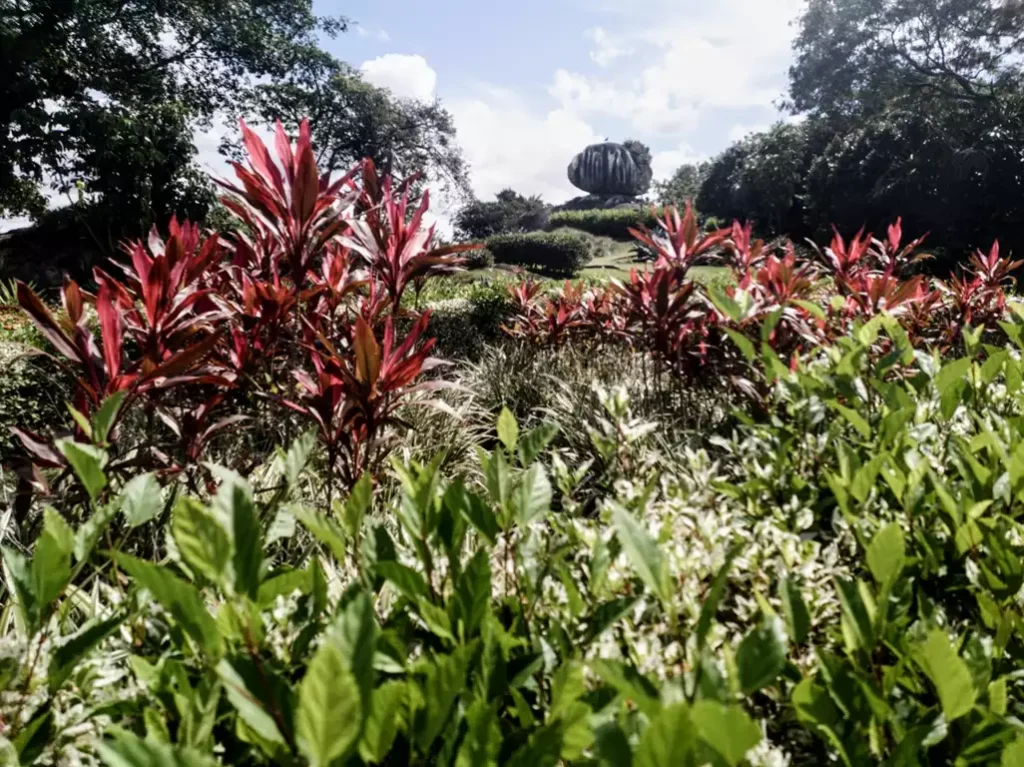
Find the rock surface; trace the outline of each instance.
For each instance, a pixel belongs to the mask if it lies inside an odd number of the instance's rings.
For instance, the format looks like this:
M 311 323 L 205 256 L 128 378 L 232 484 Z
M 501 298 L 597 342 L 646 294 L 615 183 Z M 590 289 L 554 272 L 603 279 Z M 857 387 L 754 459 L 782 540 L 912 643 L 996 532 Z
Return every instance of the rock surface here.
M 642 174 L 628 149 L 623 145 L 609 142 L 589 146 L 573 158 L 568 167 L 568 178 L 573 185 L 582 190 L 601 197 L 622 196 L 632 198 L 644 193 Z

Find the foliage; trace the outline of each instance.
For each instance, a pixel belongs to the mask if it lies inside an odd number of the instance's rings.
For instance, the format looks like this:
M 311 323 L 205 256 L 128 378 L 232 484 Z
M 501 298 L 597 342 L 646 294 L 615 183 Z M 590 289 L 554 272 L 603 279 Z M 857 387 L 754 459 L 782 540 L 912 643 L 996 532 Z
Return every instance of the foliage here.
M 540 213 L 546 208 L 539 196 L 525 197 L 511 189 L 505 189 L 498 193 L 494 201 L 486 201 L 473 200 L 460 209 L 454 220 L 455 229 L 460 238 L 470 240 L 483 240 L 494 235 L 516 232 L 523 228 L 522 222 L 524 218 Z
M 403 178 L 421 172 L 435 185 L 443 189 L 454 198 L 467 195 L 469 190 L 466 166 L 456 139 L 452 117 L 439 101 L 428 102 L 397 98 L 387 91 L 365 81 L 359 71 L 321 51 L 309 51 L 283 78 L 255 85 L 241 97 L 244 111 L 256 122 L 271 126 L 279 119 L 289 131 L 295 131 L 303 118 L 310 118 L 318 167 L 333 172 L 345 171 L 363 158 L 370 158 L 383 174 Z
M 638 187 L 641 195 L 646 193 L 650 187 L 653 177 L 653 171 L 652 164 L 653 158 L 649 147 L 644 143 L 634 139 L 628 139 L 623 142 L 623 145 L 629 152 L 639 172 L 638 179 Z
M 567 210 L 554 212 L 550 218 L 550 227 L 567 227 L 580 230 L 596 236 L 603 236 L 622 241 L 628 241 L 632 237 L 629 230 L 641 226 L 655 226 L 663 211 L 656 208 L 635 207 L 573 211 Z
M 278 77 L 302 51 L 315 44 L 317 30 L 333 33 L 344 26 L 340 21 L 316 18 L 307 0 L 290 0 L 278 3 L 212 3 L 200 1 L 106 0 L 54 4 L 45 0 L 24 0 L 7 6 L 0 19 L 0 66 L 6 74 L 0 95 L 12 118 L 0 136 L 0 212 L 40 214 L 45 210 L 44 185 L 54 184 L 62 193 L 74 190 L 76 182 L 83 182 L 88 202 L 101 202 L 117 215 L 89 219 L 92 226 L 117 221 L 124 230 L 112 232 L 115 240 L 124 232 L 138 234 L 159 216 L 162 224 L 174 211 L 183 214 L 201 212 L 204 182 L 195 172 L 191 133 L 220 110 L 231 107 L 241 85 L 252 77 Z
M 591 249 L 585 236 L 564 232 L 554 233 L 536 232 L 534 233 L 496 235 L 486 239 L 486 247 L 493 254 L 496 263 L 523 266 L 549 275 L 572 275 L 579 271 L 591 258 Z
M 710 170 L 710 164 L 706 162 L 686 163 L 677 168 L 670 179 L 664 182 L 657 182 L 655 186 L 658 200 L 663 204 L 679 206 L 696 200 L 704 180 Z

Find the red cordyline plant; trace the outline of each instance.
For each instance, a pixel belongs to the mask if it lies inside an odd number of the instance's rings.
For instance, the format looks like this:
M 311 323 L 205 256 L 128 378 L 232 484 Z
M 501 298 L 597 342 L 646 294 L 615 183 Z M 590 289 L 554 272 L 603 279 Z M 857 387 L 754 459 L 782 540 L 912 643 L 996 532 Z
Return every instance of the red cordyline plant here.
M 698 257 L 725 241 L 731 230 L 722 229 L 712 233 L 705 233 L 701 231 L 691 204 L 687 202 L 682 218 L 675 207 L 670 206 L 665 209 L 663 219 L 658 221 L 664 232 L 664 236 L 654 232 L 642 225 L 637 229 L 628 229 L 637 240 L 651 248 L 657 255 L 654 269 L 672 269 L 677 270 L 679 279 L 685 278 L 686 273 Z
M 1007 299 L 1006 290 L 1015 283 L 1012 273 L 1024 264 L 1024 260 L 1011 261 L 1009 257 L 1001 257 L 999 244 L 996 240 L 987 254 L 978 249 L 970 258 L 969 265 L 961 276 L 954 275 L 946 282 L 940 283 L 939 288 L 946 297 L 950 316 L 945 341 L 952 344 L 964 328 L 971 326 L 982 326 L 990 330 L 997 327 L 997 322 L 1005 316 Z

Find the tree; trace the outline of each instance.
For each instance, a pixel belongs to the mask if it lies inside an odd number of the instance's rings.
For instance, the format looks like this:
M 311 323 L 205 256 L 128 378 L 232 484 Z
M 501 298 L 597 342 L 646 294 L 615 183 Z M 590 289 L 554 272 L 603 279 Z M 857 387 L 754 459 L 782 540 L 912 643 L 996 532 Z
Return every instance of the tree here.
M 43 214 L 47 186 L 68 193 L 84 181 L 87 201 L 94 206 L 109 203 L 118 214 L 104 219 L 137 231 L 149 221 L 131 221 L 122 206 L 138 211 L 169 212 L 183 201 L 202 202 L 202 183 L 192 160 L 192 133 L 220 111 L 232 112 L 241 87 L 255 78 L 279 78 L 289 71 L 302 51 L 315 47 L 317 31 L 332 33 L 344 28 L 344 22 L 314 16 L 311 0 L 77 0 L 68 3 L 49 0 L 0 0 L 0 102 L 7 113 L 6 127 L 0 130 L 0 215 Z
M 679 167 L 670 179 L 664 182 L 656 182 L 655 186 L 658 201 L 663 204 L 683 205 L 687 201 L 692 201 L 697 198 L 704 180 L 710 170 L 710 163 L 705 162 L 688 163 Z
M 863 117 L 894 109 L 923 108 L 930 104 L 970 104 L 974 108 L 988 110 L 1018 109 L 1023 80 L 1019 59 L 1024 52 L 1024 4 L 1019 0 L 809 0 L 795 42 L 796 61 L 790 71 L 790 107 L 795 111 L 842 118 Z
M 641 195 L 647 192 L 650 187 L 653 178 L 652 155 L 649 147 L 645 144 L 637 140 L 632 139 L 628 139 L 623 142 L 623 146 L 628 150 L 634 161 L 639 171 L 639 186 Z
M 521 228 L 520 222 L 525 215 L 537 213 L 544 209 L 545 205 L 539 196 L 525 197 L 511 189 L 504 189 L 496 195 L 496 200 L 486 202 L 474 200 L 462 208 L 456 216 L 454 221 L 456 232 L 460 239 L 471 240 L 483 240 L 493 235 L 515 231 Z
M 320 50 L 307 50 L 301 60 L 283 79 L 270 83 L 257 84 L 243 95 L 244 111 L 255 122 L 270 125 L 279 120 L 292 132 L 303 117 L 309 117 L 319 168 L 333 171 L 347 171 L 360 159 L 369 156 L 382 171 L 405 177 L 424 170 L 429 180 L 456 197 L 469 195 L 467 167 L 456 139 L 453 119 L 438 99 L 430 102 L 396 98 L 388 91 L 366 82 L 355 69 Z M 231 152 L 239 151 L 236 143 Z

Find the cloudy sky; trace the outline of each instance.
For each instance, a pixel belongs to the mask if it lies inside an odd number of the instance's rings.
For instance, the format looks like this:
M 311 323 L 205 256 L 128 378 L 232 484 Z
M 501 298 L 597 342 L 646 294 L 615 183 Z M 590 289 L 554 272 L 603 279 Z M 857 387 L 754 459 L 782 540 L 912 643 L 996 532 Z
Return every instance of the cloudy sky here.
M 526 194 L 541 194 L 550 202 L 560 202 L 576 194 L 564 176 L 569 159 L 589 142 L 638 138 L 652 147 L 656 176 L 665 177 L 685 161 L 710 157 L 749 131 L 765 127 L 781 117 L 773 105 L 785 91 L 793 24 L 803 0 L 524 0 L 483 3 L 478 0 L 316 0 L 317 11 L 344 14 L 355 23 L 350 32 L 327 44 L 335 55 L 361 67 L 370 81 L 391 88 L 397 95 L 421 98 L 440 97 L 455 118 L 459 140 L 472 167 L 472 182 L 477 195 L 485 198 L 507 186 Z

